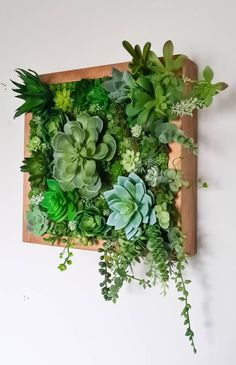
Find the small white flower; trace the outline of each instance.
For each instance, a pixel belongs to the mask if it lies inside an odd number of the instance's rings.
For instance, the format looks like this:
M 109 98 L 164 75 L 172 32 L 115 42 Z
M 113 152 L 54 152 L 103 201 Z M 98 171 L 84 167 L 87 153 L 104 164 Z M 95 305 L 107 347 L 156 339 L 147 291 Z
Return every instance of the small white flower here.
M 30 204 L 34 206 L 39 206 L 40 202 L 42 201 L 44 197 L 43 198 L 43 193 L 40 193 L 40 194 L 33 196 L 30 198 Z
M 75 231 L 76 227 L 76 221 L 69 221 L 68 223 L 68 227 L 70 230 L 71 231 Z
M 129 172 L 136 171 L 137 167 L 137 166 L 140 162 L 140 154 L 141 153 L 137 152 L 136 153 L 132 150 L 127 149 L 126 152 L 121 155 L 122 158 L 121 163 L 125 171 Z
M 138 138 L 139 138 L 142 132 L 142 126 L 137 124 L 135 126 L 131 128 L 131 133 L 133 137 Z
M 158 185 L 159 179 L 159 169 L 156 167 L 152 167 L 147 170 L 147 175 L 146 173 L 145 179 L 147 182 L 149 186 L 154 187 Z

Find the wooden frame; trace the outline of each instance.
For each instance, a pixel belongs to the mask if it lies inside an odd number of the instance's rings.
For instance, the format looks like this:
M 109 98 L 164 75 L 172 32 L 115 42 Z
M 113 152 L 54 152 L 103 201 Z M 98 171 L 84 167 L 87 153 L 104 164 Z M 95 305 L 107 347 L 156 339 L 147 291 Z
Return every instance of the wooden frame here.
M 189 255 L 193 255 L 196 253 L 197 241 L 196 227 L 197 215 L 197 158 L 186 150 L 180 145 L 173 142 L 170 146 L 170 155 L 169 166 L 173 168 L 173 163 L 176 168 L 181 169 L 184 179 L 188 180 L 190 184 L 189 188 L 182 189 L 179 193 L 176 200 L 176 206 L 180 213 L 181 224 L 183 232 L 186 237 L 184 243 L 185 252 Z M 48 84 L 53 83 L 58 83 L 78 81 L 83 78 L 99 78 L 111 75 L 113 66 L 121 71 L 126 71 L 128 68 L 128 62 L 122 63 L 86 68 L 75 70 L 51 73 L 40 76 L 43 81 Z M 28 180 L 28 174 L 24 173 L 23 196 L 23 241 L 32 243 L 51 244 L 43 240 L 43 237 L 37 237 L 27 230 L 26 217 L 26 213 L 29 201 L 28 194 L 30 187 Z M 174 123 L 184 131 L 187 137 L 192 137 L 197 143 L 197 116 L 195 112 L 194 117 L 182 117 Z M 192 79 L 197 79 L 197 65 L 188 58 L 182 70 L 182 75 Z M 32 116 L 28 113 L 25 117 L 25 128 L 24 157 L 28 156 L 27 147 L 29 136 L 29 122 Z M 78 248 L 96 251 L 102 245 L 103 241 L 98 241 L 97 245 L 89 247 L 82 246 L 76 243 L 74 247 Z M 59 241 L 53 245 L 62 247 L 65 245 Z

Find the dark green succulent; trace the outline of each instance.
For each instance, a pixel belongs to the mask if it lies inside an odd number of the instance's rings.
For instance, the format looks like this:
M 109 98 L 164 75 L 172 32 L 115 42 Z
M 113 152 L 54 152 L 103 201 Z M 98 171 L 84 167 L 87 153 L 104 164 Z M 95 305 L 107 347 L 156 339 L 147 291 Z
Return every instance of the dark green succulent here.
M 82 211 L 78 212 L 76 220 L 76 229 L 79 234 L 80 235 L 86 237 L 94 237 L 92 236 L 98 237 L 100 233 L 105 232 L 103 231 L 107 228 L 106 225 L 106 220 L 102 215 L 99 209 L 95 207 L 89 207 L 87 208 L 86 208 Z
M 97 195 L 101 186 L 101 179 L 98 173 L 96 161 L 110 161 L 113 157 L 116 151 L 116 143 L 114 139 L 108 132 L 102 137 L 100 136 L 103 129 L 103 122 L 98 116 L 91 117 L 86 113 L 82 113 L 77 117 L 77 121 L 68 121 L 64 126 L 64 133 L 62 132 L 57 133 L 53 139 L 52 146 L 54 150 L 54 167 L 53 176 L 58 182 L 63 191 L 71 191 L 78 188 L 80 196 L 86 198 L 91 198 Z
M 147 42 L 144 46 L 142 51 L 140 47 L 138 44 L 133 47 L 132 46 L 128 41 L 124 40 L 122 43 L 123 46 L 132 57 L 132 62 L 128 64 L 131 70 L 134 75 L 145 74 L 149 71 L 149 66 L 150 62 L 149 62 L 151 43 Z
M 31 70 L 26 71 L 22 69 L 17 69 L 16 71 L 19 76 L 22 80 L 23 84 L 18 83 L 14 81 L 12 81 L 17 88 L 12 90 L 19 94 L 15 97 L 25 100 L 24 104 L 19 107 L 15 113 L 15 117 L 17 117 L 24 113 L 30 112 L 38 114 L 43 114 L 47 112 L 51 107 L 53 103 L 53 97 L 49 87 L 44 83 L 40 79 L 37 73 Z
M 50 174 L 48 161 L 44 153 L 38 150 L 38 151 L 32 153 L 30 157 L 26 157 L 23 161 L 23 165 L 21 167 L 21 171 L 24 172 L 28 172 L 29 174 L 29 181 L 31 185 L 31 188 L 36 188 L 40 186 L 40 185 L 44 185 L 46 179 L 49 175 Z
M 47 216 L 44 212 L 42 212 L 38 206 L 34 206 L 32 209 L 26 212 L 27 226 L 27 230 L 33 233 L 34 235 L 39 236 L 40 236 L 46 233 L 48 229 L 49 226 Z
M 52 179 L 48 179 L 47 182 L 48 190 L 44 194 L 43 200 L 41 201 L 40 205 L 46 212 L 49 219 L 54 222 L 61 222 L 65 220 L 69 220 L 69 221 L 74 219 L 76 215 L 76 206 L 75 204 L 76 200 L 76 196 L 72 193 L 66 193 L 61 190 L 59 186 L 58 182 Z
M 112 212 L 107 221 L 107 226 L 114 226 L 115 230 L 125 229 L 127 239 L 130 239 L 138 234 L 138 228 L 143 223 L 152 225 L 156 223 L 156 219 L 153 207 L 154 199 L 152 192 L 147 190 L 144 181 L 139 176 L 134 173 L 130 173 L 128 177 L 119 176 L 118 179 L 117 184 L 114 185 L 112 190 L 104 192 L 104 195 L 107 201 L 108 205 Z

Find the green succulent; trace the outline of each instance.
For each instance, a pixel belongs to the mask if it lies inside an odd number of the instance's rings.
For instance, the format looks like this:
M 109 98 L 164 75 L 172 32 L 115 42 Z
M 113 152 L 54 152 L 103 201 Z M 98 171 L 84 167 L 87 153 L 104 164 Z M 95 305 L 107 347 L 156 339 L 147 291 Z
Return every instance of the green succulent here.
M 144 45 L 143 50 L 141 50 L 140 46 L 136 44 L 133 48 L 132 46 L 128 41 L 124 40 L 122 43 L 123 46 L 126 50 L 132 57 L 132 62 L 128 64 L 134 75 L 145 74 L 149 71 L 149 67 L 150 63 L 149 61 L 151 44 L 152 43 L 148 42 Z
M 152 129 L 152 131 L 157 137 L 162 144 L 167 144 L 172 142 L 176 142 L 183 145 L 183 146 L 191 152 L 196 155 L 197 153 L 197 144 L 195 144 L 193 139 L 185 136 L 183 131 L 182 130 L 177 128 L 175 124 L 169 123 L 161 123 L 154 126 L 154 123 L 153 125 L 151 129 Z
M 101 180 L 97 170 L 96 161 L 111 161 L 116 151 L 116 143 L 113 137 L 108 132 L 101 138 L 100 134 L 101 134 L 103 127 L 103 121 L 98 117 L 91 117 L 86 113 L 82 113 L 77 117 L 77 121 L 68 121 L 64 126 L 64 132 L 59 132 L 53 137 L 52 146 L 54 150 L 54 167 L 53 176 L 58 182 L 63 191 L 71 191 L 78 187 L 80 196 L 84 198 L 91 198 L 97 195 L 101 186 Z
M 46 178 L 50 175 L 49 166 L 46 156 L 45 158 L 45 154 L 40 151 L 32 152 L 32 153 L 30 157 L 26 157 L 23 161 L 23 165 L 21 167 L 21 171 L 24 172 L 28 172 L 29 174 L 29 181 L 31 185 L 31 188 L 36 188 L 45 183 Z
M 108 93 L 110 99 L 115 102 L 118 103 L 122 103 L 128 99 L 129 99 L 130 89 L 134 88 L 136 87 L 136 83 L 132 76 L 129 72 L 122 72 L 117 69 L 113 68 L 112 71 L 112 76 L 110 79 L 103 82 L 103 86 Z
M 32 152 L 35 151 L 35 152 L 41 149 L 42 145 L 41 140 L 39 137 L 35 136 L 31 138 L 30 138 L 29 142 L 27 146 L 28 151 Z
M 56 90 L 55 94 L 53 98 L 54 104 L 55 102 L 55 107 L 62 110 L 64 112 L 68 111 L 71 107 L 72 106 L 71 101 L 71 95 L 70 90 L 66 88 L 62 88 L 61 90 Z
M 167 208 L 167 203 L 161 203 L 163 204 L 158 204 L 155 206 L 155 210 L 159 225 L 160 225 L 160 227 L 166 230 L 169 228 L 170 222 L 170 215 Z
M 139 226 L 143 223 L 153 225 L 156 221 L 156 219 L 153 207 L 153 196 L 151 192 L 147 190 L 145 184 L 141 178 L 134 173 L 130 173 L 128 177 L 119 176 L 117 182 L 113 187 L 113 189 L 104 193 L 104 195 L 107 201 L 108 205 L 112 212 L 107 221 L 107 226 L 114 226 L 116 230 L 125 229 L 127 239 L 130 239 L 136 235 L 137 235 Z
M 164 44 L 163 49 L 163 58 L 161 59 L 157 57 L 155 53 L 151 51 L 149 56 L 150 64 L 149 69 L 153 72 L 165 74 L 165 76 L 168 76 L 182 68 L 187 59 L 187 57 L 183 55 L 179 55 L 176 57 L 174 57 L 174 48 L 173 44 L 171 40 L 169 40 Z
M 195 86 L 194 87 L 192 92 L 193 96 L 197 97 L 200 101 L 202 101 L 206 107 L 210 106 L 213 100 L 213 97 L 221 91 L 222 91 L 228 87 L 228 85 L 227 84 L 223 82 L 219 82 L 214 84 L 212 82 L 214 75 L 213 71 L 212 70 L 208 65 L 203 71 L 203 75 L 204 79 L 203 80 L 199 80 Z
M 188 187 L 189 185 L 189 183 L 187 181 L 183 180 L 182 176 L 181 171 L 180 171 L 173 169 L 167 169 L 167 170 L 163 172 L 163 176 L 166 181 L 169 185 L 170 191 L 174 193 L 177 193 L 180 189 L 182 187 Z
M 19 94 L 15 97 L 25 100 L 24 104 L 17 108 L 15 115 L 17 117 L 24 113 L 30 112 L 39 114 L 43 114 L 47 112 L 51 107 L 53 103 L 53 97 L 49 87 L 44 83 L 40 79 L 37 73 L 31 70 L 26 71 L 22 69 L 17 69 L 16 71 L 18 75 L 22 80 L 23 84 L 18 83 L 14 81 L 12 81 L 17 88 L 12 90 Z
M 43 200 L 40 203 L 40 207 L 44 209 L 47 213 L 49 219 L 54 222 L 61 222 L 65 220 L 69 220 L 69 221 L 74 219 L 76 215 L 76 208 L 75 204 L 76 200 L 76 196 L 72 193 L 66 193 L 61 190 L 59 186 L 58 182 L 52 179 L 48 179 L 47 184 L 48 190 L 44 192 Z
M 80 235 L 86 237 L 91 237 L 96 236 L 96 237 L 106 229 L 106 220 L 102 215 L 99 209 L 95 207 L 91 206 L 91 207 L 86 208 L 82 211 L 78 212 L 76 220 L 76 229 L 79 234 Z
M 108 108 L 109 103 L 109 99 L 107 93 L 104 89 L 103 85 L 99 79 L 95 79 L 93 82 L 93 85 L 89 91 L 86 98 L 89 104 L 92 104 L 97 105 L 101 107 L 105 110 Z
M 26 212 L 27 226 L 27 230 L 33 233 L 34 235 L 39 236 L 40 236 L 46 233 L 48 229 L 49 226 L 47 216 L 44 212 L 42 212 L 38 206 L 34 206 L 32 209 Z
M 111 174 L 112 182 L 115 182 L 117 180 L 118 176 L 123 174 L 124 172 L 123 166 L 121 165 L 120 161 L 116 161 L 110 166 L 109 170 L 110 176 Z
M 61 112 L 57 110 L 50 114 L 49 119 L 45 124 L 45 126 L 47 130 L 47 132 L 50 138 L 53 138 L 55 134 L 62 130 L 63 130 L 63 126 L 66 122 L 67 121 L 65 116 L 64 113 Z

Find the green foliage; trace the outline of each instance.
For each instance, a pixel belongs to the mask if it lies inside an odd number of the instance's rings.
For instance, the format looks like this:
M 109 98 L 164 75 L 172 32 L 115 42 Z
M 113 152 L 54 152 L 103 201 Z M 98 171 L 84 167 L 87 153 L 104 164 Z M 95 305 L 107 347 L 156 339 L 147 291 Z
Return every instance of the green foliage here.
M 51 139 L 59 132 L 63 130 L 63 126 L 66 122 L 66 118 L 64 114 L 60 112 L 56 111 L 54 111 L 54 112 L 50 114 L 49 118 L 45 124 L 45 128 L 47 131 L 47 133 Z
M 96 161 L 100 161 L 104 160 L 109 161 L 113 158 L 116 150 L 116 143 L 113 137 L 108 132 L 103 136 L 101 142 L 98 140 L 103 128 L 103 121 L 98 117 L 91 117 L 85 113 L 81 113 L 77 120 L 72 122 L 68 120 L 64 127 L 64 132 L 58 132 L 54 137 L 52 143 L 54 151 L 54 165 L 53 177 L 57 180 L 64 191 L 71 191 L 78 187 L 81 197 L 90 198 L 97 195 L 101 186 L 101 180 L 97 170 Z
M 132 57 L 132 61 L 133 62 L 129 63 L 129 67 L 131 70 L 133 75 L 136 76 L 140 74 L 146 74 L 148 71 L 151 43 L 147 42 L 144 46 L 142 51 L 140 47 L 138 44 L 133 47 L 132 46 L 128 41 L 124 40 L 122 43 L 123 46 L 126 50 Z
M 203 74 L 203 80 L 199 80 L 194 86 L 192 91 L 192 95 L 202 101 L 206 107 L 210 106 L 213 100 L 213 97 L 221 91 L 222 91 L 228 87 L 228 85 L 227 84 L 223 82 L 219 82 L 214 84 L 212 82 L 214 75 L 212 69 L 208 66 L 204 69 Z
M 136 83 L 132 76 L 129 72 L 122 72 L 117 69 L 113 68 L 112 71 L 112 75 L 111 79 L 103 81 L 103 86 L 108 93 L 110 99 L 115 102 L 118 103 L 122 103 L 128 99 L 129 99 L 130 89 L 134 88 L 136 87 Z
M 59 186 L 58 182 L 52 179 L 48 179 L 47 184 L 48 190 L 44 192 L 44 196 L 42 201 L 41 201 L 40 205 L 47 213 L 48 218 L 54 222 L 61 222 L 65 220 L 73 220 L 76 215 L 76 205 L 75 207 L 76 198 L 73 193 L 66 193 L 61 190 Z
M 99 236 L 106 228 L 106 220 L 102 215 L 99 209 L 95 207 L 88 207 L 83 210 L 78 212 L 77 214 L 76 223 L 76 229 L 79 234 L 79 235 L 87 237 L 99 237 Z
M 168 169 L 162 173 L 165 180 L 169 185 L 169 188 L 171 192 L 176 193 L 180 190 L 181 187 L 188 187 L 189 185 L 189 183 L 188 182 L 183 180 L 182 176 L 181 171 L 173 169 Z
M 185 136 L 182 130 L 177 128 L 176 125 L 169 123 L 163 123 L 155 126 L 154 126 L 153 130 L 155 134 L 158 138 L 161 143 L 166 144 L 173 142 L 176 142 L 183 145 L 185 148 L 194 154 L 197 154 L 197 146 L 192 138 L 189 138 Z
M 159 280 L 162 286 L 163 291 L 164 295 L 168 286 L 170 267 L 170 259 L 168 251 L 160 229 L 156 225 L 148 227 L 146 232 L 147 238 L 147 245 L 148 253 L 146 257 L 148 266 L 149 264 L 150 270 L 145 274 L 153 280 L 153 285 L 156 285 L 156 281 Z
M 34 206 L 31 210 L 28 210 L 26 214 L 27 224 L 27 230 L 33 233 L 34 235 L 39 236 L 40 236 L 46 233 L 49 227 L 47 216 L 44 212 L 42 212 L 38 206 Z
M 60 109 L 64 112 L 71 109 L 71 100 L 70 89 L 69 91 L 66 87 L 62 87 L 61 89 L 56 91 L 53 99 L 56 108 Z
M 146 160 L 151 157 L 155 157 L 157 155 L 158 147 L 158 139 L 152 136 L 145 136 L 142 138 L 141 145 L 141 156 L 142 160 Z
M 71 249 L 74 246 L 72 241 L 69 236 L 67 239 L 62 239 L 62 243 L 66 244 L 65 245 L 65 247 L 61 253 L 60 252 L 59 258 L 64 260 L 63 261 L 63 262 L 58 265 L 58 269 L 61 271 L 63 271 L 67 270 L 68 266 L 69 266 L 72 264 L 72 260 L 71 259 L 73 255 L 72 251 L 71 253 Z
M 182 187 L 189 187 L 174 163 L 169 169 L 169 143 L 176 142 L 182 145 L 190 152 L 197 154 L 197 145 L 176 126 L 175 118 L 187 116 L 190 124 L 195 109 L 201 109 L 210 105 L 214 96 L 227 87 L 226 83 L 213 83 L 213 71 L 208 67 L 204 68 L 202 80 L 190 80 L 182 69 L 187 58 L 182 55 L 173 56 L 174 48 L 172 42 L 168 41 L 163 45 L 163 58 L 159 58 L 151 49 L 151 44 L 147 41 L 142 50 L 139 45 L 133 46 L 125 40 L 122 44 L 132 57 L 128 73 L 113 69 L 112 76 L 96 79 L 83 79 L 79 81 L 47 86 L 41 82 L 37 74 L 22 70 L 17 71 L 23 81 L 23 85 L 15 83 L 19 98 L 25 99 L 25 104 L 17 110 L 16 117 L 24 112 L 32 111 L 28 149 L 32 154 L 23 161 L 22 171 L 29 172 L 30 176 L 31 190 L 29 194 L 28 229 L 35 234 L 48 234 L 44 239 L 52 244 L 62 243 L 65 247 L 60 256 L 62 261 L 58 267 L 63 272 L 71 264 L 72 250 L 75 241 L 86 246 L 94 244 L 98 238 L 106 241 L 101 251 L 99 270 L 103 278 L 101 285 L 102 293 L 105 299 L 115 302 L 124 283 L 136 282 L 144 288 L 153 286 L 159 283 L 165 293 L 172 278 L 180 295 L 179 299 L 184 305 L 182 313 L 186 327 L 186 335 L 196 353 L 189 316 L 191 307 L 188 300 L 187 284 L 191 281 L 182 278 L 186 260 L 184 249 L 184 236 L 180 226 L 181 218 L 176 207 L 176 195 Z M 134 273 L 134 263 L 147 263 L 148 268 L 144 277 L 138 278 Z
M 111 176 L 112 182 L 113 183 L 119 178 L 117 177 L 122 175 L 124 171 L 123 167 L 120 162 L 121 161 L 115 161 L 110 167 L 109 172 Z
M 163 47 L 163 58 L 162 60 L 158 58 L 154 52 L 151 52 L 150 56 L 150 60 L 152 64 L 150 68 L 151 71 L 154 72 L 164 74 L 166 78 L 167 77 L 173 76 L 172 74 L 182 68 L 187 59 L 187 57 L 183 55 L 179 55 L 175 58 L 173 54 L 174 52 L 174 47 L 172 41 L 168 40 L 170 41 L 165 42 L 164 46 Z
M 167 203 L 163 202 L 162 204 L 158 204 L 155 206 L 155 210 L 159 225 L 161 225 L 159 226 L 165 230 L 166 230 L 169 228 L 170 222 L 170 214 L 168 210 L 168 206 Z
M 44 152 L 38 151 L 35 152 L 33 151 L 30 157 L 26 157 L 23 161 L 23 165 L 21 167 L 21 171 L 24 172 L 28 172 L 29 174 L 29 179 L 31 186 L 31 188 L 35 188 L 43 186 L 45 183 L 46 178 L 49 177 L 50 172 L 49 170 L 48 161 L 46 156 Z
M 146 187 L 142 179 L 134 173 L 130 173 L 128 177 L 119 176 L 117 181 L 112 190 L 104 192 L 104 195 L 107 201 L 108 205 L 112 212 L 107 221 L 107 226 L 114 226 L 115 230 L 125 229 L 125 233 L 128 240 L 137 235 L 139 226 L 143 223 L 153 225 L 156 220 L 153 208 L 153 196 L 151 192 L 146 190 Z
M 90 104 L 97 105 L 101 107 L 105 110 L 108 108 L 109 104 L 109 99 L 107 93 L 104 89 L 101 83 L 101 80 L 97 79 L 95 79 L 93 85 L 93 86 L 90 90 L 87 95 L 87 102 Z
M 186 287 L 186 285 L 192 282 L 188 280 L 184 280 L 182 272 L 184 270 L 184 266 L 182 262 L 178 262 L 176 266 L 176 270 L 175 272 L 174 279 L 177 291 L 182 295 L 178 298 L 184 305 L 184 307 L 180 315 L 184 317 L 184 324 L 187 328 L 185 334 L 186 337 L 188 337 L 194 353 L 196 353 L 197 352 L 194 341 L 194 333 L 191 327 L 190 315 L 189 312 L 191 308 L 191 306 L 189 303 L 188 299 L 189 293 Z
M 114 303 L 118 300 L 119 292 L 125 282 L 129 283 L 133 280 L 137 281 L 142 288 L 150 287 L 151 285 L 149 280 L 140 279 L 135 277 L 132 273 L 132 265 L 136 261 L 140 262 L 140 257 L 144 256 L 144 246 L 142 240 L 138 238 L 132 241 L 128 241 L 122 238 L 120 238 L 118 243 L 106 242 L 103 247 L 99 250 L 101 254 L 99 265 L 99 273 L 103 276 L 103 280 L 100 285 L 102 294 L 105 300 L 110 301 Z
M 23 84 L 18 83 L 14 81 L 12 81 L 17 88 L 12 90 L 18 94 L 16 97 L 25 100 L 24 104 L 19 107 L 15 114 L 15 118 L 22 114 L 30 112 L 40 114 L 45 114 L 51 108 L 53 103 L 52 100 L 52 94 L 48 86 L 41 81 L 37 73 L 31 70 L 26 71 L 22 69 L 17 69 L 16 72 L 23 82 Z

